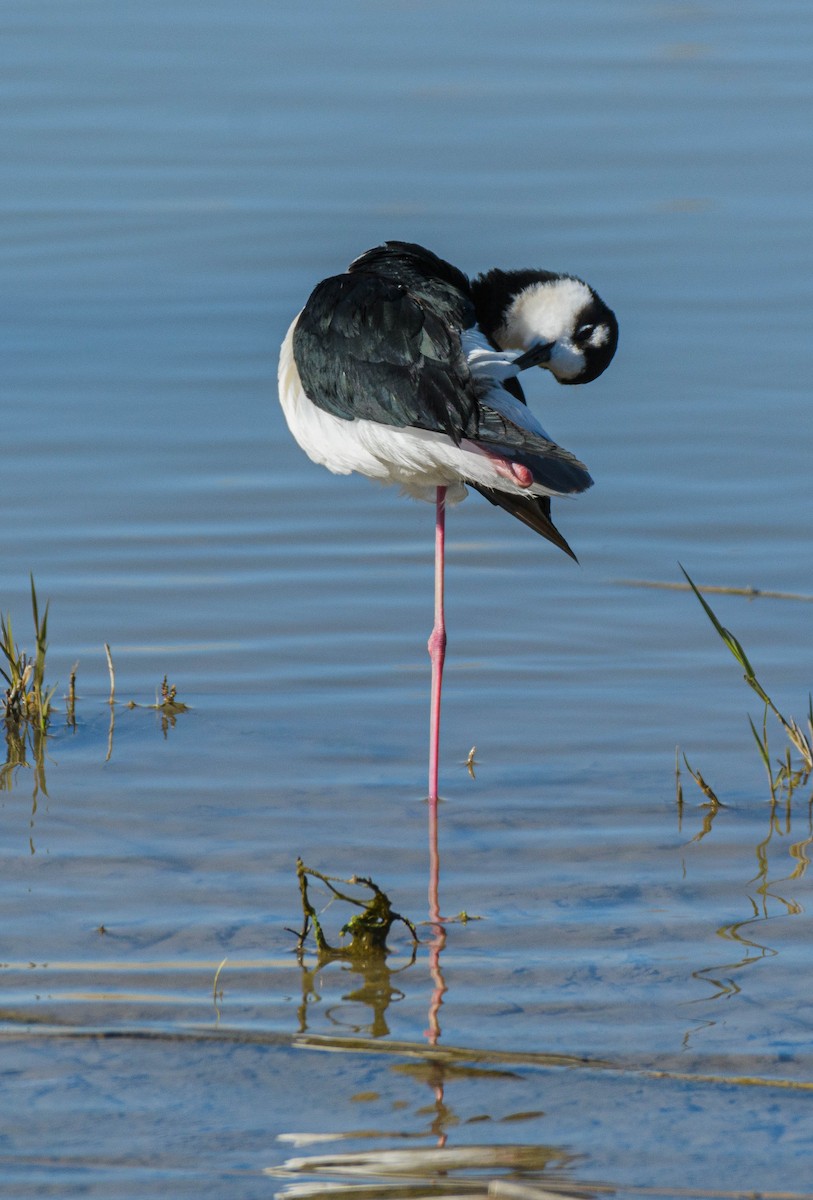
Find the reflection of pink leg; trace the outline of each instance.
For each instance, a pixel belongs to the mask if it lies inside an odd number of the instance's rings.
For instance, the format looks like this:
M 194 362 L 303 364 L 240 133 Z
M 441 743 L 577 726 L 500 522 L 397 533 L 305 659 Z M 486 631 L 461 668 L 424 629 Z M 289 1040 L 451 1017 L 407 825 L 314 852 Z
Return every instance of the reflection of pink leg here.
M 435 609 L 434 626 L 427 645 L 432 665 L 430 721 L 429 788 L 430 875 L 429 899 L 431 919 L 439 919 L 438 881 L 439 871 L 437 826 L 439 739 L 442 678 L 446 644 L 444 609 L 445 487 L 438 487 L 436 495 L 435 584 Z
M 433 932 L 434 936 L 429 944 L 429 968 L 433 983 L 433 987 L 428 1014 L 428 1028 L 423 1032 L 431 1045 L 437 1045 L 441 1035 L 440 1011 L 447 988 L 440 966 L 440 955 L 446 944 L 446 930 L 442 923 L 434 924 Z M 442 921 L 437 912 L 437 904 L 431 913 L 431 920 Z M 430 888 L 430 906 L 432 901 Z
M 429 855 L 430 865 L 429 888 L 429 907 L 430 921 L 437 922 L 441 921 L 439 902 L 439 869 L 437 799 L 433 800 L 429 798 Z

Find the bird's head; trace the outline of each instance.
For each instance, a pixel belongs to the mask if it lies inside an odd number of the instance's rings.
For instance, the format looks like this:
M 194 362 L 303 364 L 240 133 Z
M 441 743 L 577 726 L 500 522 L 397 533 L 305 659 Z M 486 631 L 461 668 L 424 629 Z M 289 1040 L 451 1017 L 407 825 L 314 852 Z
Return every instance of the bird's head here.
M 495 269 L 473 280 L 472 286 L 478 322 L 482 331 L 499 349 L 538 350 L 540 362 L 561 384 L 582 384 L 597 378 L 612 360 L 618 342 L 618 325 L 614 314 L 589 285 L 574 276 L 531 270 L 507 272 Z

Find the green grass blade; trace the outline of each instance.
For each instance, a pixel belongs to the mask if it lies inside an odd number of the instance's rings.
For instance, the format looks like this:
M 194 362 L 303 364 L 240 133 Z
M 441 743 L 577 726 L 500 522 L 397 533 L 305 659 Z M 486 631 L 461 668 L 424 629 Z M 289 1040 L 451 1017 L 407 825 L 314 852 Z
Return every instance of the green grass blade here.
M 22 672 L 19 652 L 14 644 L 11 619 L 10 613 L 6 618 L 0 617 L 0 649 L 8 662 L 10 670 L 10 676 L 3 672 L 4 676 L 12 687 L 16 686 Z
M 34 676 L 34 689 L 38 696 L 44 684 L 46 651 L 47 651 L 47 626 L 50 602 L 47 602 L 41 621 L 40 620 L 38 603 L 33 574 L 30 574 L 31 598 L 36 644 L 36 654 Z
M 766 768 L 770 773 L 770 760 L 767 745 L 767 739 L 764 738 L 764 732 L 761 738 L 750 715 L 748 718 L 750 727 L 761 757 Z
M 34 622 L 35 632 L 38 632 L 39 628 L 39 623 L 37 599 L 33 575 L 34 574 L 30 574 L 30 584 L 33 616 Z
M 718 634 L 733 656 L 738 661 L 745 672 L 749 682 L 755 680 L 754 670 L 740 642 L 729 630 L 722 626 L 716 615 L 682 565 L 678 564 L 688 583 Z

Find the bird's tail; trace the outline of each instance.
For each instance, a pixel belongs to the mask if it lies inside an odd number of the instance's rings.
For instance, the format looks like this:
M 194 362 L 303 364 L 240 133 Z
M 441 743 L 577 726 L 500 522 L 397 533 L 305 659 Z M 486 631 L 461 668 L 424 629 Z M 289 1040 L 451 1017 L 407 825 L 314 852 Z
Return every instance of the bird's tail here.
M 549 496 L 520 496 L 490 489 L 477 484 L 469 483 L 493 504 L 502 508 L 559 548 L 578 563 L 577 557 L 565 539 L 553 523 L 550 515 L 551 509 Z

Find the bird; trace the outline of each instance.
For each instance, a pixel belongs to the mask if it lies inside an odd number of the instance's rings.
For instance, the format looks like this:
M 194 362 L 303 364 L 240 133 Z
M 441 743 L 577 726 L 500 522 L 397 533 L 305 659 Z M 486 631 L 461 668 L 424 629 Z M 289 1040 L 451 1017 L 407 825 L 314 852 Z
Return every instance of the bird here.
M 312 460 L 337 474 L 358 473 L 435 504 L 435 620 L 428 644 L 432 670 L 430 713 L 429 802 L 437 805 L 441 692 L 446 643 L 444 604 L 445 508 L 465 498 L 469 486 L 575 559 L 574 553 L 551 519 L 551 497 L 583 493 L 593 482 L 584 463 L 552 440 L 527 406 L 517 376 L 534 366 L 545 369 L 563 386 L 594 381 L 612 361 L 619 337 L 616 316 L 591 286 L 574 275 L 543 270 L 489 270 L 471 279 L 450 263 L 418 244 L 392 239 L 363 253 L 342 273 L 320 281 L 292 323 L 281 346 L 278 378 L 281 407 L 293 438 Z

